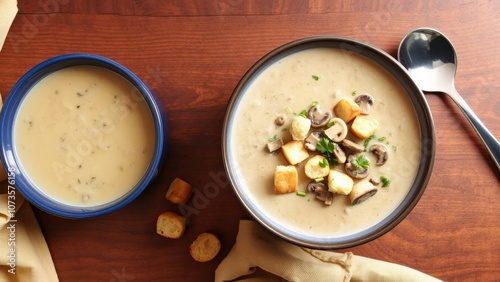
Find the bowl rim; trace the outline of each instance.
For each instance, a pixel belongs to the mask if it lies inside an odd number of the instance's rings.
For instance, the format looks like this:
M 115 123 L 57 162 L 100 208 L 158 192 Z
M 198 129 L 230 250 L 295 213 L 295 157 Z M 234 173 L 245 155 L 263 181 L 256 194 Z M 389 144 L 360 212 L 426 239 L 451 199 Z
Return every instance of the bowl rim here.
M 15 183 L 15 188 L 25 199 L 36 207 L 48 213 L 59 217 L 79 219 L 101 216 L 122 208 L 134 200 L 141 194 L 156 175 L 163 162 L 164 155 L 168 144 L 168 137 L 163 135 L 169 132 L 165 109 L 160 108 L 159 103 L 154 95 L 142 80 L 126 67 L 111 59 L 100 55 L 85 53 L 71 53 L 56 56 L 45 60 L 37 64 L 27 71 L 14 85 L 6 98 L 0 114 L 0 127 L 2 131 L 0 138 L 1 143 L 0 158 L 7 173 L 9 183 Z M 76 206 L 67 204 L 51 199 L 36 188 L 30 186 L 34 185 L 30 179 L 22 174 L 21 163 L 15 153 L 14 138 L 14 123 L 19 109 L 31 88 L 46 76 L 58 70 L 74 66 L 91 66 L 100 67 L 121 76 L 135 87 L 147 103 L 153 119 L 156 132 L 155 147 L 151 162 L 145 173 L 138 183 L 125 194 L 113 201 L 93 206 Z
M 436 145 L 435 140 L 435 127 L 429 106 L 423 94 L 404 67 L 394 58 L 384 51 L 368 43 L 348 37 L 331 35 L 317 35 L 297 39 L 284 44 L 270 51 L 252 65 L 240 80 L 234 89 L 228 102 L 224 118 L 221 138 L 222 155 L 225 172 L 234 193 L 242 205 L 252 218 L 273 234 L 299 246 L 317 249 L 340 249 L 352 247 L 369 242 L 387 233 L 400 223 L 415 207 L 423 194 L 429 181 L 434 163 Z M 335 48 L 355 53 L 374 62 L 389 72 L 401 85 L 405 90 L 415 109 L 420 126 L 421 144 L 420 160 L 414 182 L 408 193 L 403 200 L 389 216 L 383 219 L 376 225 L 357 233 L 335 238 L 319 238 L 315 236 L 304 236 L 285 227 L 273 226 L 263 215 L 247 196 L 244 191 L 237 186 L 237 176 L 232 172 L 231 158 L 229 150 L 229 130 L 238 100 L 244 91 L 246 86 L 265 69 L 274 62 L 284 57 L 302 50 L 322 47 Z

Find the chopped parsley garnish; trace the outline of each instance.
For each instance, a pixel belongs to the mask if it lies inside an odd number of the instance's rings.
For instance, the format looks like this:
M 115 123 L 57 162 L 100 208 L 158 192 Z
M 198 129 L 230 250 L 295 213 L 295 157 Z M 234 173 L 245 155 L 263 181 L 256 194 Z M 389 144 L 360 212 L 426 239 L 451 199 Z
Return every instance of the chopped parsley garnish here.
M 329 138 L 322 137 L 317 144 L 316 148 L 326 159 L 329 165 L 335 166 L 337 163 L 337 161 L 333 154 L 335 147 L 336 144 L 328 139 Z
M 326 127 L 327 125 L 327 128 L 329 128 L 334 125 L 335 125 L 336 122 L 334 121 L 330 121 L 332 122 L 327 123 Z
M 322 182 L 324 179 L 324 177 L 319 177 L 313 180 L 317 183 L 320 182 Z
M 306 197 L 306 191 L 301 190 L 297 190 L 296 195 L 304 197 L 305 195 Z
M 384 176 L 381 176 L 380 178 L 382 185 L 382 187 L 388 187 L 390 186 L 391 180 Z
M 317 144 L 317 150 L 322 154 L 329 153 L 333 153 L 335 147 L 335 143 L 332 142 L 328 139 L 323 137 L 320 140 Z
M 275 141 L 279 138 L 277 137 L 279 136 L 275 135 L 272 137 L 268 138 L 268 141 L 271 142 Z
M 323 160 L 319 162 L 319 166 L 322 168 L 328 167 L 329 165 L 329 163 L 327 159 L 326 158 L 324 159 Z
M 307 119 L 308 118 L 307 115 L 307 110 L 303 109 L 298 115 L 303 117 Z
M 370 166 L 370 162 L 365 155 L 359 155 L 359 156 L 351 161 L 351 164 L 357 169 L 362 168 L 366 169 Z
M 392 146 L 394 152 L 397 152 L 397 146 Z
M 318 105 L 319 103 L 319 102 L 315 100 L 313 101 L 312 101 L 311 105 L 314 106 Z
M 368 145 L 369 145 L 370 141 L 376 138 L 375 135 L 371 135 L 371 136 L 364 140 L 364 150 L 366 153 L 367 149 Z
M 385 137 L 381 137 L 377 139 L 378 141 L 383 142 L 387 140 L 387 138 Z
M 350 94 L 353 96 L 354 96 L 358 93 L 355 91 L 354 91 Z
M 320 80 L 318 79 L 320 78 L 316 75 L 312 75 L 312 78 L 316 81 Z

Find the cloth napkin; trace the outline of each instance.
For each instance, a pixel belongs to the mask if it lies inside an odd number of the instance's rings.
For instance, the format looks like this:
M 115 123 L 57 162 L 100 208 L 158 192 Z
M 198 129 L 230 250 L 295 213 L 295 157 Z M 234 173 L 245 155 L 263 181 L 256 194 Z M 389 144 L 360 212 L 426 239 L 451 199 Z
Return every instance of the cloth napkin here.
M 0 281 L 5 282 L 10 281 L 29 282 L 55 282 L 59 281 L 55 269 L 47 244 L 31 207 L 17 191 L 15 187 L 15 177 L 6 180 L 7 176 L 4 172 L 0 165 L 0 261 Z M 12 22 L 17 14 L 17 1 L 13 0 L 0 0 L 0 51 L 2 48 L 7 34 Z M 0 95 L 0 109 L 2 105 L 2 100 Z
M 303 248 L 284 241 L 276 237 L 255 222 L 248 220 L 241 220 L 235 244 L 227 256 L 219 265 L 215 273 L 215 282 L 230 281 L 329 281 L 354 281 L 384 282 L 427 281 L 431 282 L 440 280 L 416 270 L 400 265 L 355 255 L 351 252 L 341 253 Z

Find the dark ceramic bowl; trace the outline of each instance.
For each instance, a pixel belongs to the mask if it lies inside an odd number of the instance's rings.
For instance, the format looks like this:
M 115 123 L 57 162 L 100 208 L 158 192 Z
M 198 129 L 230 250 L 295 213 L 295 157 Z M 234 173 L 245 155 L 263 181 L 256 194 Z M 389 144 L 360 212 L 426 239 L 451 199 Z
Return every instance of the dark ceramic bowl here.
M 167 154 L 169 139 L 169 127 L 167 114 L 160 101 L 137 76 L 125 67 L 115 61 L 101 56 L 90 54 L 66 54 L 49 59 L 35 66 L 24 75 L 20 79 L 14 86 L 8 96 L 3 107 L 0 118 L 0 125 L 2 130 L 1 141 L 1 158 L 4 168 L 8 172 L 9 180 L 24 197 L 35 206 L 44 211 L 57 216 L 68 218 L 88 218 L 103 215 L 118 210 L 131 202 L 140 195 L 157 174 Z M 32 87 L 49 74 L 61 69 L 68 67 L 86 65 L 100 67 L 113 72 L 123 77 L 135 87 L 142 96 L 150 109 L 153 119 L 156 132 L 155 148 L 151 162 L 147 170 L 138 183 L 131 189 L 120 197 L 110 202 L 94 206 L 78 206 L 66 204 L 53 199 L 41 191 L 25 172 L 22 163 L 19 159 L 14 140 L 14 125 L 19 108 Z
M 434 160 L 435 148 L 435 136 L 433 120 L 427 103 L 423 94 L 400 63 L 382 50 L 354 39 L 335 36 L 316 36 L 300 39 L 283 45 L 268 53 L 251 67 L 236 86 L 229 101 L 224 121 L 222 135 L 222 151 L 225 170 L 236 196 L 246 210 L 254 219 L 268 230 L 278 236 L 297 245 L 319 249 L 337 249 L 351 247 L 371 241 L 388 232 L 404 219 L 417 204 L 423 193 L 430 178 Z M 238 126 L 244 126 L 235 122 L 235 118 L 239 115 L 240 102 L 247 92 L 251 84 L 269 67 L 281 59 L 301 51 L 314 48 L 328 48 L 341 50 L 345 55 L 356 54 L 373 62 L 385 70 L 399 83 L 406 93 L 414 109 L 418 122 L 421 148 L 418 153 L 420 159 L 416 169 L 415 177 L 408 192 L 394 210 L 385 217 L 365 228 L 354 233 L 318 236 L 304 232 L 283 224 L 267 211 L 249 191 L 246 182 L 242 180 L 239 161 L 235 154 L 237 145 L 231 140 L 231 136 Z M 263 177 L 261 174 L 253 177 Z

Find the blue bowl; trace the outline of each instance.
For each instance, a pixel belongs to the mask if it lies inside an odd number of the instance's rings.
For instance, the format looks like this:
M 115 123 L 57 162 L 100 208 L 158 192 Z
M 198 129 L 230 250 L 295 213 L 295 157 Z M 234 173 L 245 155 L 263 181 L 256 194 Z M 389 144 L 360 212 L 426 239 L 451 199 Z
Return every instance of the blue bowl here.
M 8 96 L 2 109 L 0 117 L 1 137 L 1 161 L 8 174 L 10 184 L 14 184 L 16 189 L 32 204 L 38 208 L 48 213 L 65 218 L 86 218 L 104 215 L 122 208 L 137 198 L 155 177 L 160 169 L 167 155 L 170 131 L 167 114 L 161 102 L 135 74 L 120 64 L 110 59 L 95 54 L 66 54 L 49 59 L 35 66 L 24 75 L 20 79 L 14 86 Z M 148 105 L 154 121 L 156 132 L 155 147 L 151 163 L 140 181 L 130 190 L 120 197 L 110 202 L 95 206 L 78 206 L 62 203 L 51 198 L 37 188 L 26 173 L 17 155 L 14 140 L 14 123 L 21 104 L 33 86 L 46 76 L 58 70 L 68 67 L 84 65 L 100 67 L 116 73 L 130 82 L 141 93 Z

